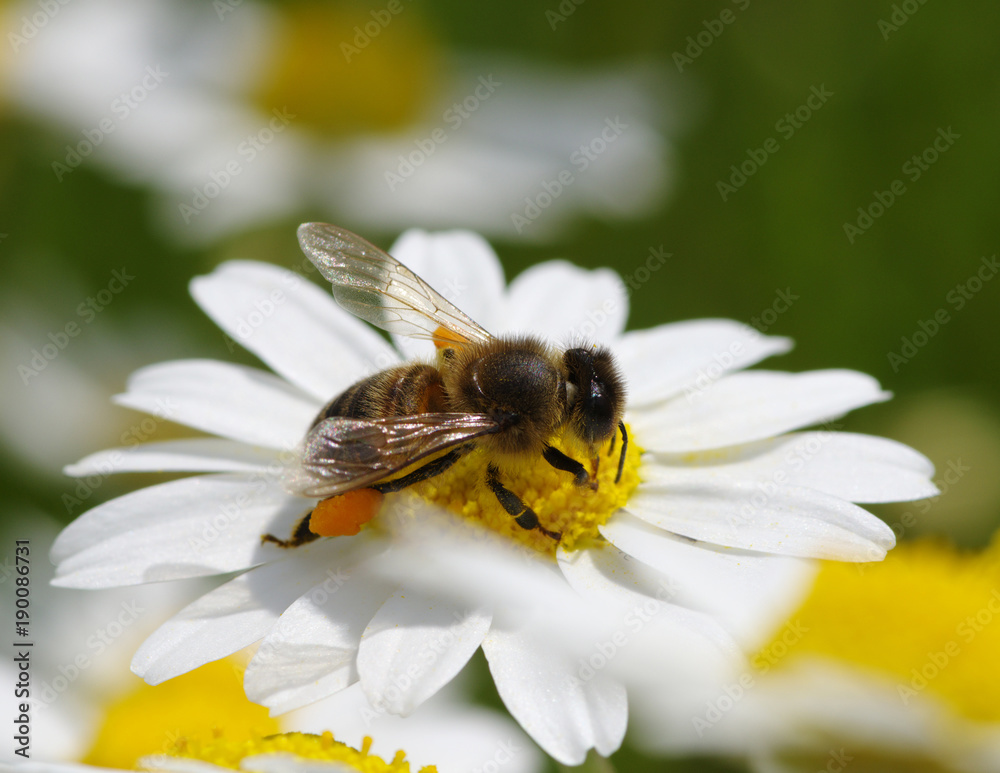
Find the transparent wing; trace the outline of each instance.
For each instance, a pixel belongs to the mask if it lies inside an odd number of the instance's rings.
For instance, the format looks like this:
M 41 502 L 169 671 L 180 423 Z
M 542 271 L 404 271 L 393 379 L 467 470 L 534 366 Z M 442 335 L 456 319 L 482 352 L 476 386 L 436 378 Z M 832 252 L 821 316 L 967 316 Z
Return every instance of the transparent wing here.
M 457 413 L 426 413 L 407 416 L 397 416 L 371 420 L 340 417 L 328 418 L 311 430 L 306 439 L 302 462 L 289 481 L 289 487 L 304 496 L 326 498 L 375 483 L 436 452 L 460 445 L 477 437 L 499 431 L 498 422 L 484 415 Z
M 333 294 L 338 303 L 353 314 L 391 333 L 432 340 L 441 345 L 469 342 L 485 343 L 491 339 L 490 334 L 397 260 L 355 234 L 333 225 L 321 223 L 305 223 L 298 228 L 298 237 L 302 250 L 333 285 Z

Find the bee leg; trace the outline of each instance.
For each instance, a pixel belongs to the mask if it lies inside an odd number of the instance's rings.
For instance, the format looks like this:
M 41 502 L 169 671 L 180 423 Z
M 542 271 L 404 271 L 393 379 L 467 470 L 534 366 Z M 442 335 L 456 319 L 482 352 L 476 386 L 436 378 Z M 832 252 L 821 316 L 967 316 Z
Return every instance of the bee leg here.
M 622 446 L 618 466 L 617 474 L 615 479 L 615 483 L 618 484 L 622 477 L 628 443 L 628 435 L 625 427 L 624 422 L 619 422 L 619 429 L 622 435 Z
M 487 484 L 507 513 L 515 518 L 516 523 L 521 527 L 527 530 L 537 529 L 547 536 L 558 542 L 561 538 L 561 533 L 548 530 L 539 523 L 537 515 L 531 508 L 527 507 L 519 497 L 504 486 L 499 478 L 499 472 L 495 465 L 489 464 L 487 470 Z
M 546 446 L 542 457 L 552 466 L 556 469 L 574 474 L 574 481 L 575 485 L 580 486 L 586 485 L 590 480 L 590 476 L 584 466 L 579 462 L 552 446 Z
M 311 531 L 310 526 L 312 511 L 310 511 L 297 524 L 292 534 L 288 540 L 283 540 L 269 533 L 262 535 L 261 540 L 262 545 L 269 542 L 277 544 L 280 548 L 293 548 L 310 542 L 321 536 Z
M 400 478 L 374 484 L 369 487 L 382 493 L 393 493 L 443 473 L 459 460 L 469 449 L 469 447 L 459 447 Z

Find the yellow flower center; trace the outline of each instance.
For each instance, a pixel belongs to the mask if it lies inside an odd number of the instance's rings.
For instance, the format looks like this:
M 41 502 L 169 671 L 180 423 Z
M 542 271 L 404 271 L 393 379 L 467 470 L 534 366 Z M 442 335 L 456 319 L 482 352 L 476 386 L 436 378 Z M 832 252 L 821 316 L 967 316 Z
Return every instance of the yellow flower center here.
M 1000 722 L 1000 576 L 1000 538 L 979 554 L 966 554 L 932 541 L 900 544 L 882 563 L 856 565 L 834 562 L 824 563 L 809 597 L 783 630 L 753 660 L 759 668 L 779 668 L 801 656 L 819 656 L 886 675 L 897 683 L 897 693 L 906 702 L 925 692 L 947 703 L 960 715 L 976 721 Z
M 242 685 L 242 678 L 236 663 L 229 661 L 216 661 L 154 687 L 141 682 L 137 688 L 108 707 L 94 744 L 82 761 L 88 764 L 111 768 L 132 769 L 140 757 L 165 751 L 170 748 L 182 737 L 210 737 L 220 731 L 220 722 L 225 721 L 229 740 L 236 742 L 279 731 L 278 723 L 268 716 L 267 709 L 247 701 Z
M 410 763 L 405 760 L 405 752 L 399 751 L 390 763 L 369 753 L 373 739 L 366 737 L 360 751 L 334 740 L 332 733 L 326 732 L 321 735 L 297 733 L 288 733 L 242 740 L 219 737 L 208 739 L 181 739 L 166 753 L 170 756 L 199 760 L 222 767 L 252 771 L 256 769 L 252 761 L 245 758 L 268 753 L 283 753 L 307 760 L 336 762 L 364 773 L 410 773 Z M 419 773 L 436 773 L 436 766 L 423 766 Z M 156 762 L 154 757 L 147 762 L 154 767 Z
M 542 527 L 562 535 L 558 545 L 571 551 L 599 537 L 598 528 L 616 511 L 623 506 L 640 482 L 639 467 L 642 450 L 633 440 L 629 430 L 630 438 L 621 480 L 616 484 L 621 438 L 617 438 L 613 450 L 608 445 L 601 453 L 594 478 L 594 459 L 584 462 L 597 485 L 575 486 L 572 474 L 554 468 L 542 459 L 531 459 L 501 471 L 501 483 L 536 513 Z M 486 483 L 486 468 L 489 461 L 485 453 L 477 450 L 466 455 L 446 472 L 413 487 L 413 492 L 427 500 L 548 555 L 554 556 L 558 542 L 536 529 L 528 531 L 517 524 L 514 517 L 507 513 Z M 566 440 L 557 438 L 551 444 L 573 458 L 582 459 L 577 448 Z
M 335 761 L 366 773 L 409 773 L 410 766 L 401 750 L 390 763 L 368 753 L 373 742 L 367 737 L 360 751 L 336 741 L 332 734 L 312 735 L 297 733 L 280 734 L 278 721 L 268 716 L 267 709 L 247 701 L 243 690 L 241 669 L 235 661 L 225 660 L 211 663 L 155 687 L 143 684 L 108 708 L 96 741 L 82 762 L 96 766 L 121 769 L 160 767 L 157 760 L 163 756 L 195 759 L 228 768 L 240 768 L 244 758 L 259 754 L 280 752 L 311 760 Z M 435 766 L 421 767 L 421 773 L 436 773 Z M 242 769 L 253 770 L 252 762 L 242 764 Z
M 438 67 L 436 47 L 420 25 L 417 5 L 401 4 L 396 14 L 380 5 L 374 10 L 358 9 L 342 4 L 295 2 L 281 4 L 282 24 L 264 82 L 260 84 L 256 100 L 265 112 L 286 111 L 293 116 L 293 123 L 307 125 L 321 134 L 334 135 L 360 131 L 399 129 L 418 117 L 429 93 L 434 89 Z

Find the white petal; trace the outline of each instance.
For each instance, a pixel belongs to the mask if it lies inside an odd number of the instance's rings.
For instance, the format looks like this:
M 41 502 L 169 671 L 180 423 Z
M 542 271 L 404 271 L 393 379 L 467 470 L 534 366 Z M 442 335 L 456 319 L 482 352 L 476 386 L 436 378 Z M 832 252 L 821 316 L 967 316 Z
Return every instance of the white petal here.
M 250 755 L 240 760 L 240 770 L 250 773 L 355 773 L 358 769 L 354 765 L 330 760 L 315 760 L 299 757 L 291 753 L 283 752 L 267 752 L 269 753 Z
M 319 410 L 319 404 L 272 374 L 257 369 L 209 360 L 190 360 L 162 363 L 141 369 L 129 378 L 127 392 L 113 398 L 117 403 L 214 434 L 256 445 L 286 449 L 294 447 L 300 441 Z
M 374 563 L 371 570 L 407 589 L 419 588 L 426 593 L 448 599 L 462 608 L 489 607 L 493 613 L 493 625 L 523 625 L 529 622 L 534 633 L 567 643 L 586 638 L 594 639 L 606 633 L 618 621 L 602 605 L 581 599 L 569 586 L 551 563 L 485 530 L 471 528 L 464 530 L 463 525 L 424 504 L 414 518 L 413 510 L 401 516 L 408 519 L 404 526 L 412 526 L 413 534 L 397 534 L 391 561 Z M 384 522 L 392 522 L 387 511 Z
M 643 469 L 644 480 L 660 483 L 711 481 L 720 478 L 739 479 L 763 485 L 785 485 L 809 487 L 849 501 L 868 503 L 906 501 L 931 497 L 939 493 L 932 481 L 934 466 L 928 459 L 906 445 L 885 438 L 844 432 L 806 432 L 794 433 L 749 444 L 704 452 L 653 455 Z
M 261 534 L 287 535 L 311 506 L 311 501 L 288 495 L 277 481 L 257 475 L 227 474 L 187 478 L 143 489 L 102 504 L 81 515 L 60 534 L 52 548 L 51 558 L 58 566 L 53 584 L 65 587 L 93 588 L 137 584 L 237 571 L 283 555 L 282 549 L 270 544 L 261 544 Z
M 767 491 L 749 482 L 718 480 L 708 483 L 683 483 L 675 485 L 642 484 L 627 504 L 627 510 L 648 523 L 670 532 L 719 545 L 787 555 L 849 561 L 878 561 L 896 542 L 890 527 L 860 507 L 812 489 L 787 487 L 777 487 Z
M 640 630 L 623 627 L 615 650 L 630 646 L 632 639 L 651 623 L 655 623 L 663 650 L 672 638 L 670 655 L 664 651 L 661 662 L 661 669 L 678 668 L 686 669 L 697 661 L 699 665 L 741 661 L 741 654 L 730 634 L 712 618 L 707 615 L 674 604 L 678 591 L 667 575 L 630 558 L 613 545 L 601 545 L 588 549 L 568 552 L 560 548 L 557 553 L 559 567 L 571 586 L 586 599 L 602 598 L 626 610 L 642 610 Z
M 791 338 L 765 336 L 755 329 L 741 323 L 724 319 L 704 319 L 672 323 L 645 330 L 627 332 L 614 346 L 628 384 L 630 406 L 645 406 L 657 403 L 681 392 L 693 390 L 702 391 L 727 373 L 749 367 L 767 357 L 784 353 L 793 348 Z
M 153 686 L 204 664 L 229 655 L 259 640 L 269 631 L 285 608 L 311 588 L 332 592 L 342 585 L 352 559 L 364 546 L 366 534 L 351 540 L 325 540 L 298 548 L 284 559 L 255 568 L 215 589 L 188 606 L 160 627 L 142 644 L 132 660 L 132 671 Z
M 410 230 L 402 234 L 390 250 L 390 254 L 427 282 L 434 289 L 488 331 L 497 331 L 503 322 L 503 309 L 502 302 L 505 283 L 502 267 L 490 245 L 479 235 L 468 231 L 457 231 L 430 233 L 419 230 Z M 396 346 L 410 358 L 434 358 L 434 348 L 430 342 L 399 336 L 393 336 Z
M 505 332 L 534 333 L 563 346 L 592 342 L 612 342 L 624 329 L 628 311 L 628 301 L 625 286 L 617 273 L 609 269 L 586 270 L 564 261 L 550 261 L 529 268 L 512 281 L 508 291 L 506 315 L 499 330 Z
M 367 697 L 373 705 L 384 706 L 389 713 L 406 716 L 450 681 L 465 665 L 477 649 L 489 629 L 491 616 L 481 611 L 467 612 L 446 601 L 411 590 L 393 595 L 381 607 L 369 624 L 362 637 L 357 660 L 358 672 Z
M 95 474 L 102 476 L 122 472 L 264 472 L 278 463 L 279 456 L 272 450 L 253 447 L 246 444 L 224 439 L 212 438 L 191 438 L 127 446 L 100 451 L 64 468 L 64 474 L 79 477 Z
M 212 274 L 193 278 L 190 287 L 192 295 L 201 307 L 225 332 L 289 381 L 325 403 L 367 373 L 386 368 L 398 360 L 398 356 L 389 344 L 370 327 L 339 307 L 330 294 L 298 274 L 270 264 L 247 261 L 231 261 L 220 265 Z
M 674 603 L 711 614 L 736 635 L 745 651 L 758 650 L 780 625 L 794 610 L 809 590 L 819 565 L 814 562 L 797 558 L 770 555 L 714 546 L 707 543 L 694 543 L 655 527 L 621 510 L 600 528 L 601 534 L 616 547 L 640 561 L 661 571 L 668 579 Z
M 287 608 L 261 643 L 244 676 L 244 686 L 248 698 L 271 709 L 271 714 L 279 714 L 327 697 L 358 680 L 355 659 L 360 638 L 371 618 L 393 590 L 362 572 L 352 573 L 333 593 L 319 587 L 311 590 Z
M 544 639 L 521 631 L 506 631 L 493 628 L 482 643 L 499 694 L 510 713 L 547 754 L 564 765 L 580 765 L 590 748 L 606 757 L 618 749 L 624 736 L 627 722 L 627 704 L 625 688 L 618 682 L 602 672 L 587 680 L 579 678 L 577 664 L 555 652 Z
M 653 410 L 631 412 L 630 417 L 639 442 L 645 449 L 661 453 L 695 451 L 745 443 L 778 435 L 794 429 L 832 419 L 858 407 L 889 399 L 890 394 L 881 390 L 876 380 L 864 374 L 845 370 L 827 370 L 795 374 L 761 371 L 739 373 L 725 377 L 704 391 L 683 397 L 679 396 Z

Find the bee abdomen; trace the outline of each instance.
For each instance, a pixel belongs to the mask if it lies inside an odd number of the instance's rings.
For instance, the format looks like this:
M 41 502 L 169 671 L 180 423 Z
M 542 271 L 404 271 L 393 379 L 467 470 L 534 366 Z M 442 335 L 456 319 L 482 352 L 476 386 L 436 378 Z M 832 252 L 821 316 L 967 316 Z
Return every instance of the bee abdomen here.
M 444 393 L 440 374 L 434 367 L 424 364 L 411 364 L 388 369 L 357 382 L 327 404 L 313 422 L 313 426 L 330 417 L 344 417 L 360 419 L 372 419 L 421 413 L 445 411 Z

